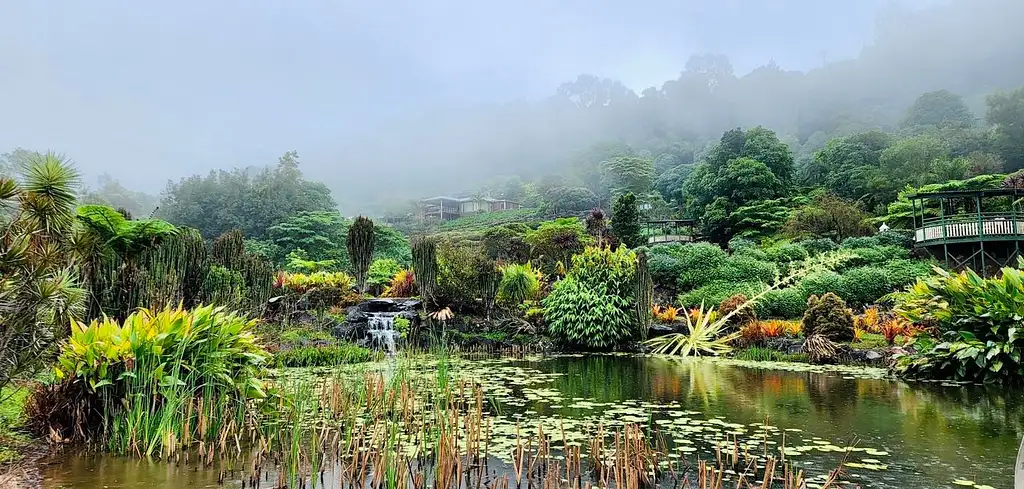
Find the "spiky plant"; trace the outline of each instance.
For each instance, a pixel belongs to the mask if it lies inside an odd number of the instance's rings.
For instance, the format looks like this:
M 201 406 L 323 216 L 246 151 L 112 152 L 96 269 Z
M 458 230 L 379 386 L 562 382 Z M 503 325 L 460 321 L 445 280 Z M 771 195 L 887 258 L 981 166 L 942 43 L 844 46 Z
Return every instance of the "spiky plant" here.
M 246 256 L 244 242 L 244 236 L 241 230 L 237 229 L 232 229 L 217 237 L 214 241 L 211 254 L 213 259 L 222 266 L 229 269 L 238 271 L 243 267 Z
M 635 293 L 636 302 L 634 307 L 640 340 L 646 340 L 652 320 L 653 294 L 653 280 L 648 265 L 648 260 L 645 252 L 640 251 L 637 253 L 636 270 L 634 275 Z
M 79 287 L 71 238 L 74 222 L 75 189 L 80 179 L 72 165 L 58 154 L 32 155 L 20 169 L 21 183 L 6 177 L 0 177 L 0 262 L 0 376 L 0 390 L 14 379 L 30 375 L 42 364 L 42 358 L 55 339 L 65 331 L 71 319 L 80 318 L 83 311 L 84 291 Z
M 414 239 L 411 244 L 412 250 L 412 254 L 413 268 L 417 285 L 424 300 L 434 302 L 437 288 L 437 281 L 438 267 L 436 251 L 436 242 L 432 239 L 428 237 L 420 237 Z
M 703 304 L 694 314 L 684 316 L 686 332 L 682 333 L 674 333 L 648 340 L 647 344 L 651 346 L 655 353 L 686 356 L 693 356 L 720 355 L 732 351 L 731 343 L 740 337 L 740 333 L 725 334 L 728 323 L 726 317 L 718 318 L 713 307 L 705 308 Z
M 371 264 L 375 241 L 373 221 L 360 215 L 349 228 L 347 239 L 347 248 L 358 288 L 360 293 L 364 292 L 367 272 Z

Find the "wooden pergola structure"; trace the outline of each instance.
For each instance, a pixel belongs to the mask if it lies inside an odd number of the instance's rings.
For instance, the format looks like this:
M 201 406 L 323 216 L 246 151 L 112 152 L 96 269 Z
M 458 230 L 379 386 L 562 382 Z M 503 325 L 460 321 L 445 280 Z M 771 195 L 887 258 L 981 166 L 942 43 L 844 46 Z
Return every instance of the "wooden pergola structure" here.
M 992 275 L 1003 267 L 1015 265 L 1024 245 L 1024 208 L 1021 204 L 1024 190 L 1011 188 L 967 191 L 947 191 L 919 193 L 908 197 L 912 203 L 915 246 L 944 262 L 948 268 L 957 269 L 970 268 L 983 275 Z

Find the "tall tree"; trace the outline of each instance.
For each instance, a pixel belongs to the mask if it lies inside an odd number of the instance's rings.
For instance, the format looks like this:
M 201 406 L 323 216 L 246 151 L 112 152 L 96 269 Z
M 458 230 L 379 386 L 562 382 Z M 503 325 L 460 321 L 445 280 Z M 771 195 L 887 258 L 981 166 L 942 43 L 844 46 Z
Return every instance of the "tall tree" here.
M 999 92 L 989 96 L 986 101 L 987 107 L 986 120 L 994 126 L 995 142 L 999 154 L 1003 159 L 1006 171 L 1013 171 L 1024 168 L 1024 86 L 1010 92 Z
M 332 211 L 337 208 L 327 187 L 321 183 L 304 180 L 298 166 L 298 155 L 290 151 L 281 157 L 276 167 L 259 170 L 237 169 L 230 171 L 212 171 L 205 177 L 196 175 L 168 183 L 157 216 L 173 223 L 198 229 L 206 237 L 217 236 L 231 229 L 240 229 L 247 237 L 261 239 L 267 238 L 269 228 L 300 212 Z
M 921 94 L 909 108 L 901 124 L 904 128 L 918 131 L 930 127 L 940 127 L 944 126 L 967 127 L 974 123 L 974 117 L 961 97 L 946 90 L 939 90 Z
M 640 215 L 636 197 L 634 194 L 627 192 L 619 197 L 615 201 L 612 212 L 612 231 L 621 243 L 627 246 L 634 249 L 646 244 L 641 231 Z

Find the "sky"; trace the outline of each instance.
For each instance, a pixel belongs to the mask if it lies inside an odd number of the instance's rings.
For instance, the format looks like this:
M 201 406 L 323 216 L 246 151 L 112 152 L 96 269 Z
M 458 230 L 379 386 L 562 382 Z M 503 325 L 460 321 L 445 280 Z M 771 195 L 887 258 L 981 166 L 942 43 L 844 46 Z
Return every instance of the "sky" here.
M 372 136 L 379 126 L 434 110 L 547 97 L 559 84 L 585 72 L 615 79 L 638 91 L 676 77 L 691 54 L 724 53 L 740 74 L 773 60 L 786 69 L 808 70 L 829 61 L 853 57 L 871 40 L 875 15 L 894 0 L 639 0 L 631 2 L 600 0 L 523 0 L 512 2 L 469 0 L 298 1 L 240 0 L 153 2 L 114 0 L 96 1 L 0 1 L 0 153 L 19 147 L 60 152 L 73 159 L 89 181 L 105 171 L 133 189 L 156 193 L 170 180 L 216 168 L 271 164 L 287 150 L 299 150 L 306 174 L 320 178 L 344 172 L 346 163 L 333 159 L 348 143 Z M 900 4 L 926 5 L 943 0 L 901 0 Z

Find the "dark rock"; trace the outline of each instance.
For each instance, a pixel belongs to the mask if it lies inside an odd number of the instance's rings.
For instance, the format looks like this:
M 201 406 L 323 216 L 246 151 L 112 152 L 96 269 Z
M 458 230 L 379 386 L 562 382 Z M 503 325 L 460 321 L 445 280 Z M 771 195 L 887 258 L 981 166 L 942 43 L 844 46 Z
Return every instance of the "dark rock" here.
M 359 304 L 345 308 L 345 321 L 335 325 L 331 330 L 334 337 L 350 341 L 354 341 L 358 344 L 367 343 L 366 332 L 370 315 L 381 314 L 408 319 L 414 326 L 418 324 L 421 301 L 415 299 L 399 298 L 394 299 L 388 298 L 379 298 L 365 301 Z
M 675 328 L 671 326 L 666 324 L 656 323 L 652 323 L 649 328 L 648 337 L 652 338 L 665 335 L 676 332 Z
M 887 362 L 887 356 L 882 352 L 875 350 L 863 350 L 853 349 L 843 344 L 842 352 L 841 350 L 839 354 L 847 363 L 862 364 L 873 364 L 871 365 L 883 364 Z
M 786 338 L 780 337 L 778 338 L 772 338 L 767 340 L 766 345 L 768 348 L 790 355 L 795 354 L 806 353 L 803 340 L 798 338 Z

